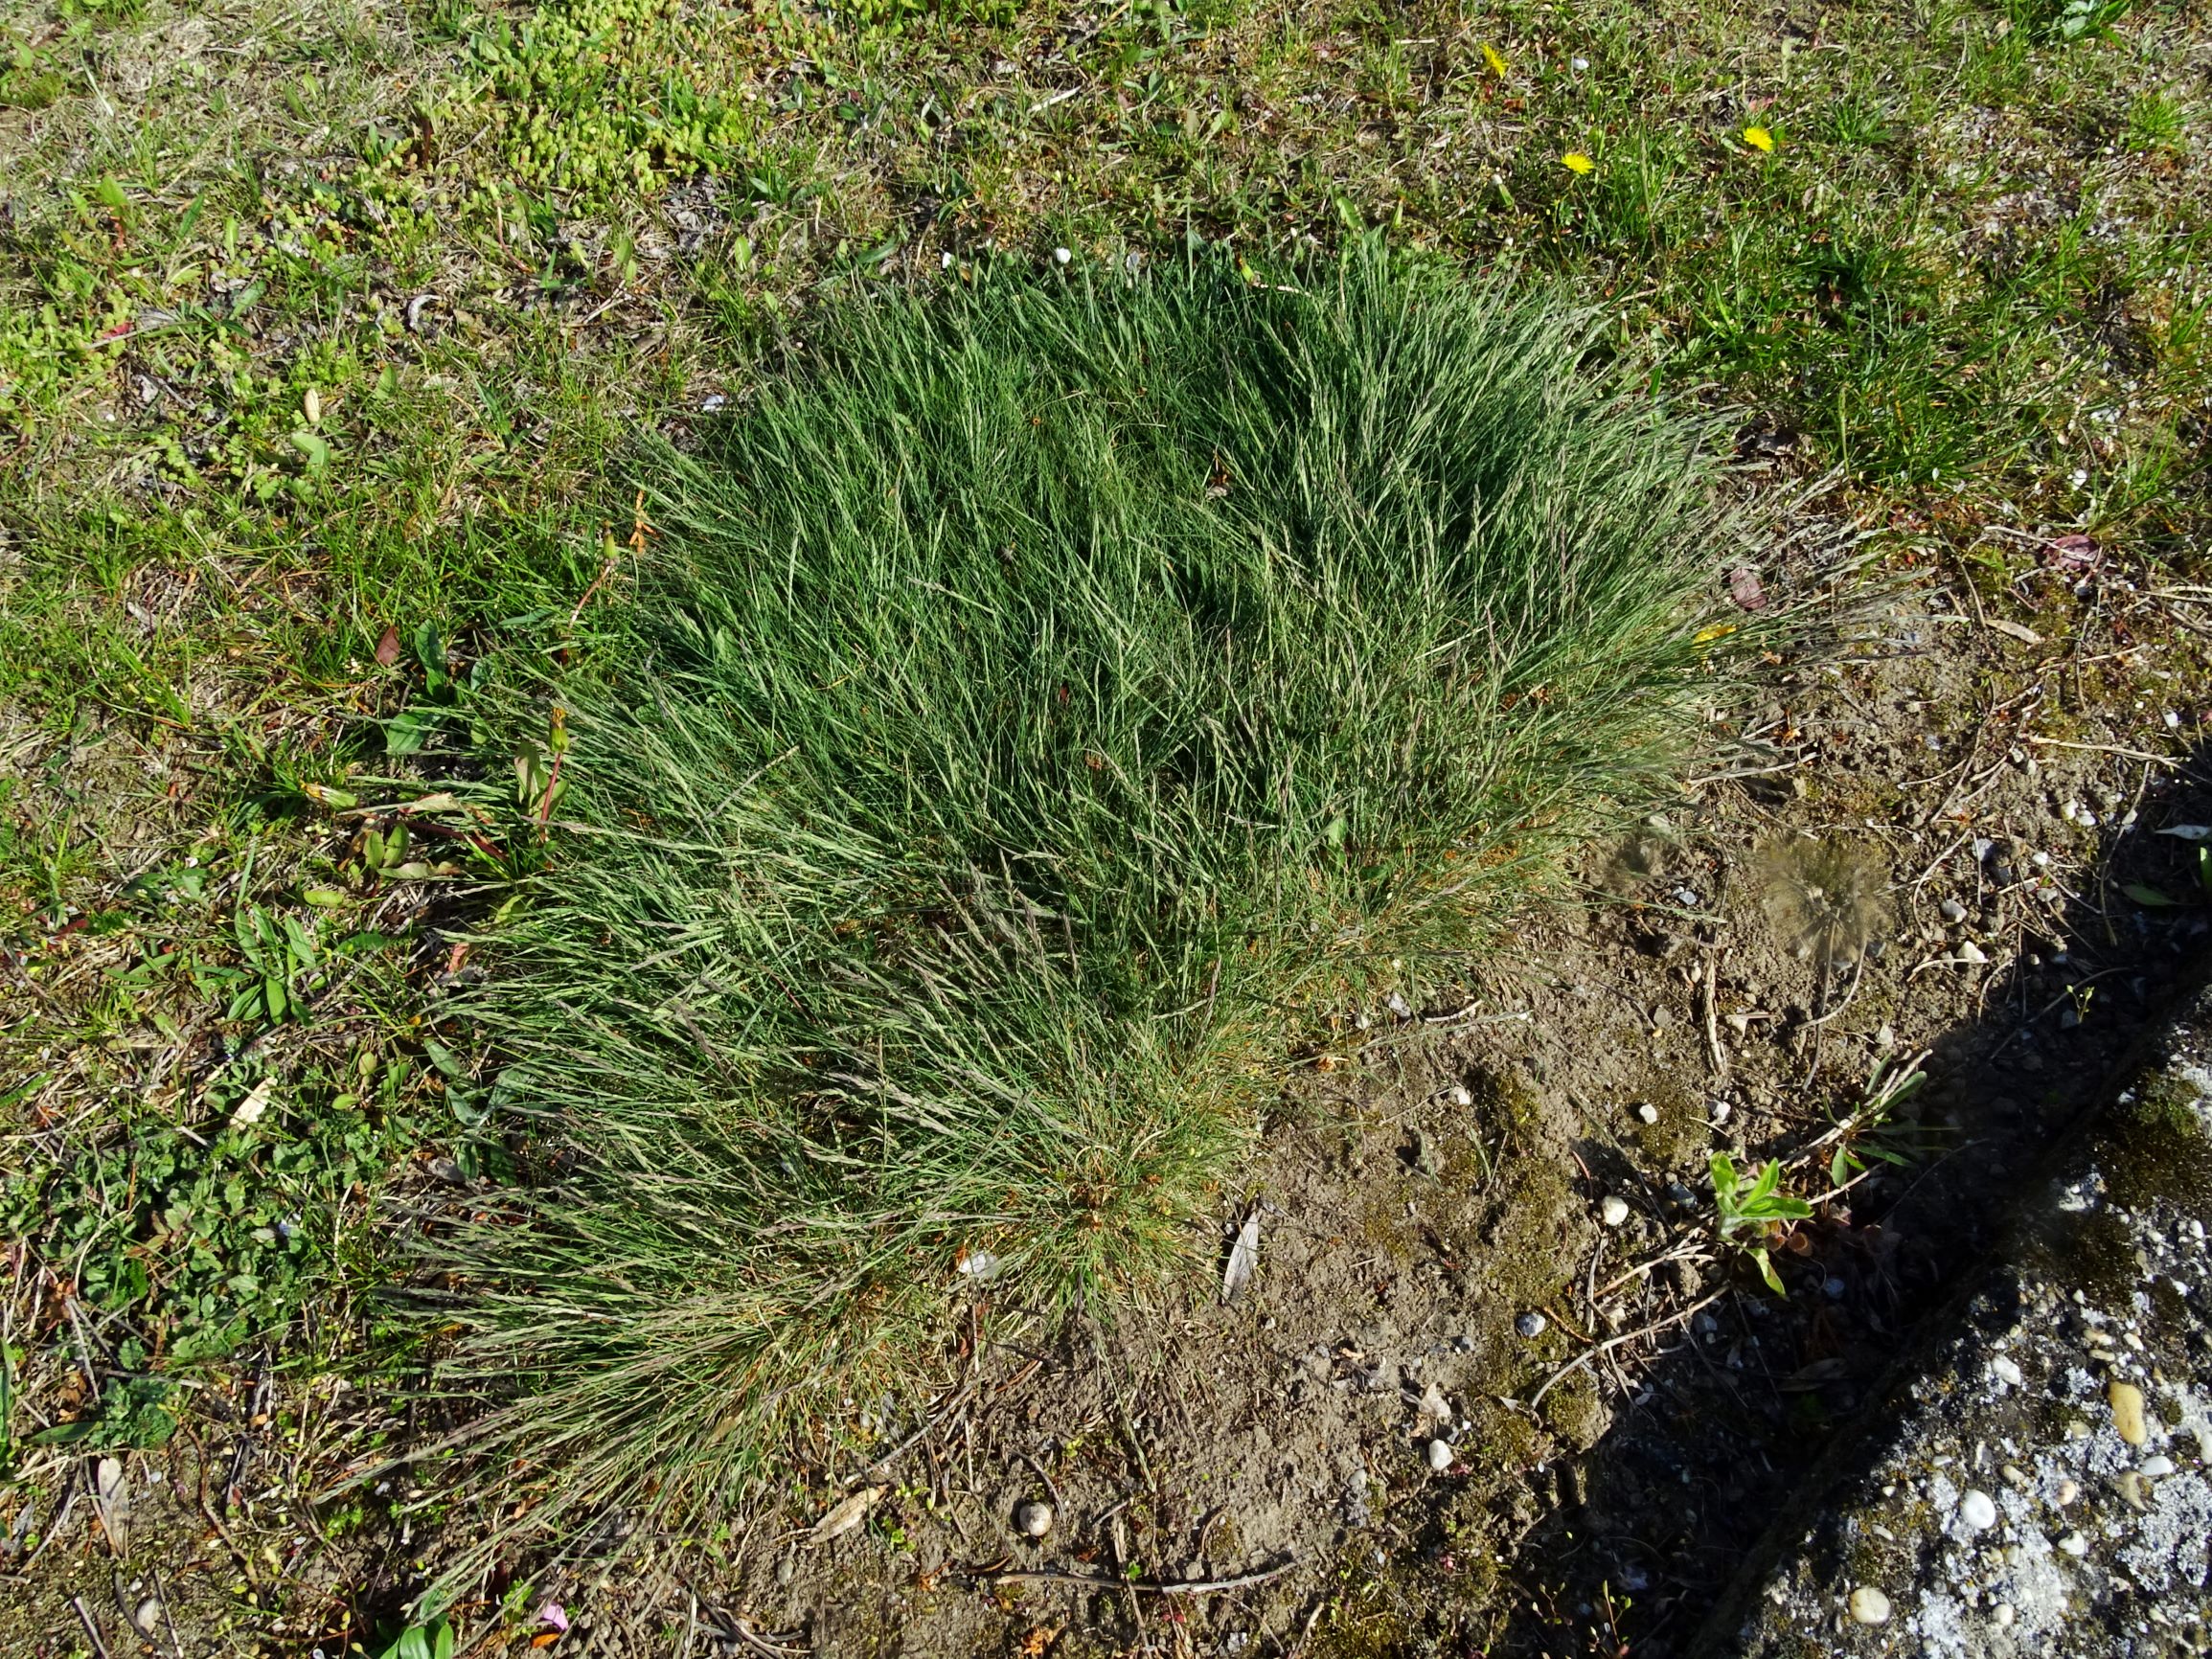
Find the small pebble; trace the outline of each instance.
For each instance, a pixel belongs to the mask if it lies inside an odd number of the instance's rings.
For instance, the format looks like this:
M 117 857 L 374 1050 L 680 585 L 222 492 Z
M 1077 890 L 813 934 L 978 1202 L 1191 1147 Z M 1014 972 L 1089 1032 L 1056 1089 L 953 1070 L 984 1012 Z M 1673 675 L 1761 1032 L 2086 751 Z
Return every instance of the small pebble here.
M 141 1634 L 150 1637 L 154 1634 L 162 1612 L 162 1605 L 158 1598 L 150 1596 L 139 1602 L 131 1617 L 131 1623 Z
M 1646 1102 L 1635 1108 L 1635 1114 L 1640 1121 L 1648 1125 L 1656 1125 L 1659 1119 L 1657 1107 Z
M 1056 263 L 1064 266 L 1070 262 L 1072 258 L 1071 250 L 1063 246 L 1054 248 L 1053 253 L 1053 258 Z
M 1051 1529 L 1054 1518 L 1052 1507 L 1044 1502 L 1032 1500 L 1023 1503 L 1016 1508 L 1015 1519 L 1018 1530 L 1027 1536 L 1037 1538 L 1044 1536 Z
M 2054 1503 L 2063 1510 L 2079 1496 L 2080 1488 L 2072 1479 L 2065 1479 L 2061 1481 L 2054 1495 Z
M 2159 1479 L 2172 1475 L 2176 1470 L 2176 1466 L 2171 1459 L 2161 1454 L 2147 1459 L 2141 1466 L 2141 1475 L 2151 1479 Z
M 1960 963 L 1970 965 L 1979 965 L 1986 964 L 1988 960 L 1986 955 L 1973 941 L 1962 941 L 1956 950 L 1956 960 Z
M 1533 1339 L 1540 1335 L 1546 1328 L 1547 1321 L 1541 1313 L 1532 1310 L 1520 1315 L 1516 1322 L 1516 1329 L 1524 1338 Z
M 2070 1533 L 2060 1540 L 2057 1546 L 2060 1551 L 2071 1557 L 2079 1558 L 2087 1556 L 2089 1547 L 2087 1538 L 2080 1531 Z
M 1464 1107 L 1471 1106 L 1473 1102 L 1472 1093 L 1464 1086 L 1455 1086 L 1450 1092 L 1450 1098 L 1454 1105 Z
M 1991 1361 L 1991 1371 L 1999 1380 L 2013 1387 L 2022 1386 L 2023 1375 L 2019 1366 L 2008 1356 L 2000 1355 Z
M 2142 1392 L 2134 1384 L 2115 1380 L 2109 1385 L 2109 1398 L 2115 1430 L 2129 1445 L 2141 1447 L 2148 1439 Z
M 1426 1449 L 1426 1460 L 1431 1471 L 1441 1474 L 1449 1468 L 1453 1460 L 1453 1452 L 1448 1443 L 1440 1439 L 1429 1441 Z
M 1992 1611 L 1993 1620 L 2001 1628 L 2009 1628 L 2013 1625 L 2017 1612 L 2011 1602 L 1997 1602 Z
M 1855 1622 L 1867 1625 L 1880 1625 L 1887 1623 L 1891 1615 L 1891 1601 L 1881 1589 L 1872 1586 L 1860 1586 L 1852 1591 L 1848 1603 L 1850 1615 Z
M 1954 924 L 1965 920 L 1968 913 L 1965 906 L 1954 899 L 1946 898 L 1941 903 L 1939 909 L 1945 920 Z
M 1630 1207 L 1624 1199 L 1616 1195 L 1608 1195 L 1603 1201 L 1601 1208 L 1601 1216 L 1607 1227 L 1620 1227 L 1629 1218 Z
M 1998 1517 L 1994 1501 L 1989 1494 L 1978 1489 L 1968 1489 L 1961 1498 L 1958 1508 L 1959 1515 L 1966 1525 L 1977 1532 L 1987 1531 L 1995 1525 Z

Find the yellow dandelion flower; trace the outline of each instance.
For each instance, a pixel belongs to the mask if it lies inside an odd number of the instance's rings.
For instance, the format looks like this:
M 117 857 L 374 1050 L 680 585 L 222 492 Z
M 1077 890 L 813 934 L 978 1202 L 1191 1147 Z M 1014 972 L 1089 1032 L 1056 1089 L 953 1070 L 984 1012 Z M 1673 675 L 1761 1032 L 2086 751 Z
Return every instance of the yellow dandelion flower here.
M 1486 42 L 1482 46 L 1483 55 L 1488 64 L 1494 74 L 1500 78 L 1506 77 L 1508 73 L 1508 65 L 1506 59 L 1492 46 Z
M 1578 151 L 1568 151 L 1561 157 L 1562 164 L 1578 175 L 1586 175 L 1594 170 L 1594 162 L 1587 154 Z
M 1775 147 L 1775 141 L 1769 130 L 1763 126 L 1749 125 L 1743 129 L 1742 136 L 1746 143 L 1762 152 L 1771 153 Z

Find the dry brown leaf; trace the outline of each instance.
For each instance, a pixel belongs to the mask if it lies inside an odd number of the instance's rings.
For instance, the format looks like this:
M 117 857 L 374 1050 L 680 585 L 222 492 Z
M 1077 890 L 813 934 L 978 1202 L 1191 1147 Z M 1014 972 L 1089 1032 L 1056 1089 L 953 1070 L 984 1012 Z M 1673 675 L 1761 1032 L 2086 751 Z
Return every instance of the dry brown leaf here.
M 858 1489 L 830 1510 L 815 1526 L 810 1535 L 811 1541 L 818 1543 L 829 1541 L 859 1526 L 869 1511 L 887 1489 L 879 1486 Z

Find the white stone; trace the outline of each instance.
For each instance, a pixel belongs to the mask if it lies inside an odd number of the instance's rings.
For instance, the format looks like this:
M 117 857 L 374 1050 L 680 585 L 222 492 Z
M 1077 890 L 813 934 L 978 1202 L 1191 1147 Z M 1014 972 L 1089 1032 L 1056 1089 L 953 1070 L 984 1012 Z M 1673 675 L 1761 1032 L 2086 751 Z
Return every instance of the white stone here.
M 1630 1214 L 1630 1207 L 1624 1199 L 1616 1195 L 1608 1195 L 1603 1201 L 1601 1208 L 1601 1216 L 1607 1227 L 1618 1227 L 1625 1223 Z
M 2069 1534 L 2060 1540 L 2057 1547 L 2061 1552 L 2077 1558 L 2086 1557 L 2089 1547 L 2087 1538 L 2080 1532 L 2076 1531 Z
M 1848 1603 L 1850 1615 L 1855 1622 L 1867 1625 L 1880 1625 L 1887 1623 L 1891 1615 L 1891 1601 L 1881 1589 L 1872 1586 L 1860 1586 L 1852 1591 Z
M 1991 1371 L 1999 1380 L 2013 1387 L 2022 1386 L 2023 1374 L 2019 1366 L 2008 1356 L 2000 1355 L 1991 1361 Z
M 1970 1489 L 1961 1496 L 1958 1508 L 1959 1515 L 1966 1525 L 1977 1532 L 1987 1531 L 1997 1523 L 1997 1512 L 1994 1502 L 1989 1494 L 1978 1489 Z
M 1018 1506 L 1015 1512 L 1015 1523 L 1020 1532 L 1033 1538 L 1042 1537 L 1050 1531 L 1054 1518 L 1053 1511 L 1050 1505 L 1040 1501 L 1031 1500 Z
M 2147 1478 L 2157 1479 L 2172 1475 L 2175 1471 L 2177 1466 L 2171 1459 L 2161 1454 L 2151 1457 L 2142 1464 L 2140 1472 Z
M 1448 1443 L 1440 1439 L 1429 1441 L 1426 1449 L 1426 1462 L 1433 1472 L 1442 1473 L 1449 1468 L 1453 1461 L 1453 1452 Z
M 1993 1621 L 2001 1628 L 2010 1628 L 2014 1623 L 2017 1611 L 2010 1602 L 1999 1602 L 1992 1610 Z
M 1656 1125 L 1660 1116 L 1655 1105 L 1646 1102 L 1638 1105 L 1635 1109 L 1637 1118 L 1648 1125 Z

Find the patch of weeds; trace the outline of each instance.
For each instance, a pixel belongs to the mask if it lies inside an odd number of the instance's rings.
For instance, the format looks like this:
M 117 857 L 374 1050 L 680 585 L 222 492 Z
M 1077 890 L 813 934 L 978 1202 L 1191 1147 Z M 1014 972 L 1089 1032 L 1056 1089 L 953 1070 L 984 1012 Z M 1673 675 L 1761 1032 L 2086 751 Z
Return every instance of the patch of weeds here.
M 1113 1295 L 1177 1261 L 1243 1142 L 1262 1062 L 1340 989 L 1394 959 L 1447 961 L 1589 828 L 1643 803 L 1682 741 L 1684 696 L 1707 686 L 1709 559 L 1731 535 L 1701 433 L 1589 367 L 1584 330 L 1545 299 L 1509 299 L 1366 247 L 1273 287 L 1208 263 L 1142 280 L 1011 280 L 841 308 L 813 335 L 810 361 L 682 456 L 650 457 L 646 506 L 663 539 L 623 652 L 553 689 L 566 714 L 568 799 L 539 875 L 482 942 L 493 970 L 453 1011 L 517 1083 L 558 1183 L 449 1243 L 467 1292 L 435 1311 L 466 1329 L 447 1382 L 503 1396 L 479 1443 L 550 1469 L 533 1525 L 561 1528 L 606 1502 L 692 1515 L 753 1468 L 826 1378 L 855 1394 L 899 1373 L 957 1298 L 963 1261 L 989 1256 L 1032 1302 L 1060 1307 Z
M 684 34 L 694 26 L 675 0 L 551 0 L 514 20 L 501 14 L 468 34 L 469 55 L 490 82 L 491 119 L 511 178 L 524 189 L 559 191 L 583 207 L 618 190 L 649 190 L 660 182 L 727 166 L 746 142 L 752 125 L 738 108 L 701 89 L 685 70 Z
M 270 1106 L 271 1089 L 260 1084 L 217 1089 L 211 1101 L 224 1116 L 198 1128 L 150 1116 L 62 1163 L 31 1167 L 0 1190 L 0 1212 L 12 1237 L 31 1241 L 38 1257 L 101 1314 L 121 1315 L 134 1333 L 118 1362 L 128 1373 L 187 1369 L 229 1352 L 250 1337 L 282 1323 L 325 1269 L 331 1239 L 331 1207 L 356 1183 L 376 1179 L 389 1154 L 388 1130 L 355 1102 L 291 1114 Z
M 2130 103 L 2127 119 L 2125 142 L 2130 150 L 2137 152 L 2179 151 L 2188 126 L 2183 107 L 2164 90 L 2154 90 L 2139 95 Z

